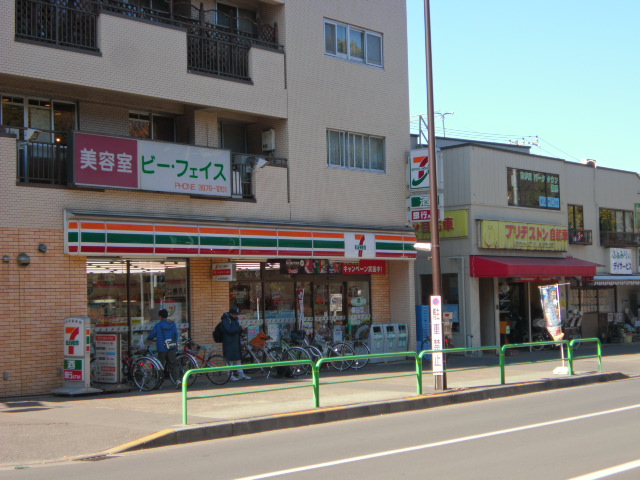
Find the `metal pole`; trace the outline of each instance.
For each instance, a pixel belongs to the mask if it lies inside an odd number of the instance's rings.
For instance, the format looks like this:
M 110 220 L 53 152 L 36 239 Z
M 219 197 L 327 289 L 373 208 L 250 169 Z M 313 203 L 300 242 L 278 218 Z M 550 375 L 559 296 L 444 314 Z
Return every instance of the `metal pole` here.
M 433 84 L 431 42 L 430 15 L 430 5 L 429 0 L 424 0 L 425 34 L 425 42 L 427 97 L 428 133 L 428 149 L 430 172 L 430 201 L 431 219 L 430 226 L 432 265 L 432 274 L 433 296 L 441 296 L 441 280 L 439 234 L 439 225 L 437 199 L 437 186 L 435 125 L 434 120 L 435 114 L 433 96 Z M 444 370 L 442 374 L 435 377 L 435 390 L 447 390 L 446 371 L 446 363 L 443 354 Z

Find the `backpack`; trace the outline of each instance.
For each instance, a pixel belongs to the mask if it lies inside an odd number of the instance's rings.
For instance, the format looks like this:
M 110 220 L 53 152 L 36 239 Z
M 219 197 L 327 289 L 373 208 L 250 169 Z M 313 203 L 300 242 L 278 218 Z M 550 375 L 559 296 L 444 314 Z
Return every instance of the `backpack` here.
M 212 333 L 214 342 L 217 343 L 222 343 L 223 341 L 222 321 L 220 321 L 216 326 L 213 331 Z

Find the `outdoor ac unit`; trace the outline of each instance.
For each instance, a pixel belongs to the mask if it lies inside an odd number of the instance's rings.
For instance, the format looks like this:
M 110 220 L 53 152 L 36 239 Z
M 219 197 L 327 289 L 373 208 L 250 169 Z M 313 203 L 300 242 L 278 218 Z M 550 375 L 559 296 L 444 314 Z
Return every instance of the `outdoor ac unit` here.
M 266 152 L 275 150 L 275 130 L 272 128 L 263 130 L 262 135 L 262 151 Z

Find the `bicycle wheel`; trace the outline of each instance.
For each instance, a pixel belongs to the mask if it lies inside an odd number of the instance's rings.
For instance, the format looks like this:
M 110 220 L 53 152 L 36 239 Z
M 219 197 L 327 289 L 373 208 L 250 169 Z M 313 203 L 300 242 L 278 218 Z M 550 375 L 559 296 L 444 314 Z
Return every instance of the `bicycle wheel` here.
M 149 391 L 157 389 L 162 383 L 164 379 L 164 373 L 163 369 L 159 368 L 158 364 L 148 357 L 141 357 L 134 362 L 131 368 L 131 377 L 135 385 L 142 391 Z
M 188 370 L 197 369 L 198 367 L 197 361 L 195 359 L 192 355 L 182 352 L 177 354 L 178 369 L 178 373 L 179 377 L 177 379 L 173 377 L 170 372 L 170 377 L 173 384 L 175 384 L 182 381 L 184 375 Z M 190 375 L 187 385 L 191 386 L 195 383 L 197 375 Z
M 311 358 L 316 363 L 319 359 L 323 357 L 321 350 L 316 347 L 311 345 L 306 345 L 308 346 L 304 347 L 305 349 L 309 354 Z
M 569 336 L 568 340 L 578 339 L 582 338 L 581 334 L 574 334 Z M 581 342 L 575 342 L 574 345 L 573 349 L 576 350 L 580 348 L 581 344 Z
M 541 342 L 546 341 L 544 334 L 540 333 L 534 333 L 532 336 L 532 342 Z M 547 348 L 547 345 L 534 345 L 536 346 L 531 346 L 531 350 L 534 351 L 539 351 L 543 350 Z
M 340 342 L 335 344 L 331 346 L 328 352 L 328 357 L 342 357 L 349 356 L 354 354 L 353 348 L 349 345 L 345 343 Z M 329 362 L 329 365 L 336 370 L 343 371 L 351 368 L 353 364 L 353 360 L 346 359 L 344 360 L 340 360 Z
M 311 360 L 310 354 L 304 349 L 300 347 L 290 347 L 285 351 L 282 359 L 286 361 L 291 360 Z M 289 366 L 291 373 L 295 376 L 305 375 L 309 373 L 311 367 L 310 364 L 302 364 L 300 365 L 293 365 Z
M 210 382 L 217 385 L 222 385 L 228 382 L 231 375 L 231 371 L 220 371 L 216 372 L 210 372 L 206 374 L 207 377 Z M 207 357 L 205 361 L 205 367 L 214 367 L 227 365 L 223 356 L 211 353 Z
M 370 349 L 364 341 L 360 340 L 352 343 L 351 345 L 353 348 L 355 355 L 366 355 L 370 354 Z M 354 359 L 352 366 L 355 370 L 360 369 L 364 367 L 368 364 L 369 360 L 368 357 L 364 359 Z
M 243 365 L 261 363 L 265 360 L 260 356 L 261 351 L 254 351 L 255 359 L 251 352 L 245 351 L 242 358 L 241 362 Z M 250 375 L 255 374 L 261 372 L 265 370 L 259 367 L 251 368 L 243 368 L 242 369 L 246 374 Z

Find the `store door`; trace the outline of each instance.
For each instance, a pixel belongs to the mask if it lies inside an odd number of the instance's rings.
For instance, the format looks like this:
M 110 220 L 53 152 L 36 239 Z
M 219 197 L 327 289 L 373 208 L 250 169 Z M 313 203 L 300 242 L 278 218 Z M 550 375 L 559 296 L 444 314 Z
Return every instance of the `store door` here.
M 346 332 L 346 323 L 344 285 L 341 283 L 334 282 L 326 284 L 314 284 L 314 313 L 317 329 L 322 328 L 327 328 L 331 330 L 335 340 L 342 339 Z

